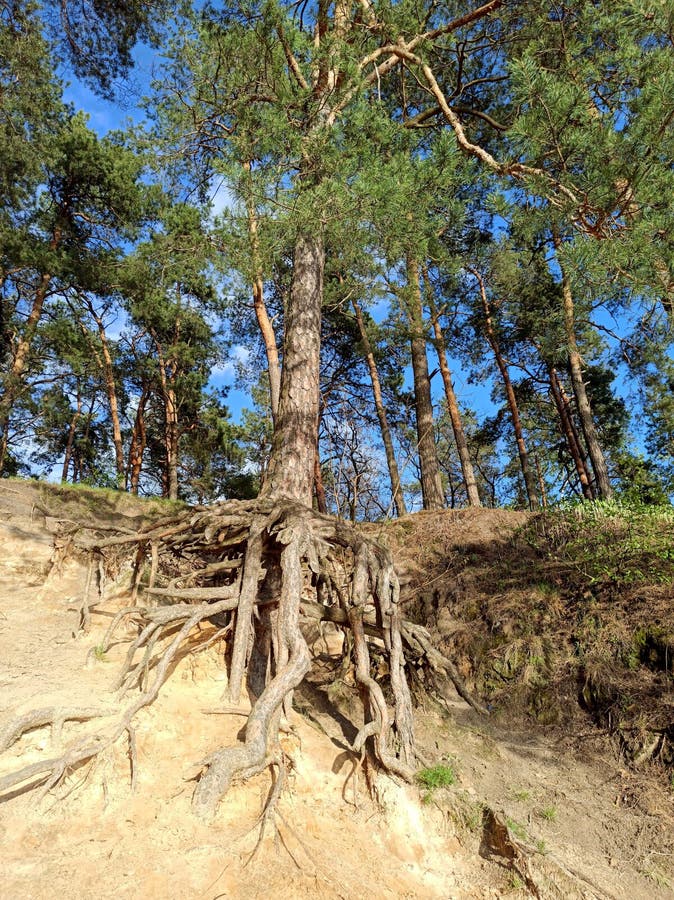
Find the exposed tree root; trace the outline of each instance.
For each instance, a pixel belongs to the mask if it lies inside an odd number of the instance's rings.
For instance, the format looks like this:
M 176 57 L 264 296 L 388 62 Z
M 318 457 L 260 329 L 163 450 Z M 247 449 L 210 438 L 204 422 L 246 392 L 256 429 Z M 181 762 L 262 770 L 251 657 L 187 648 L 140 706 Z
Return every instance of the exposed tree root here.
M 205 620 L 216 625 L 216 636 L 226 636 L 229 662 L 229 703 L 236 707 L 245 683 L 252 704 L 242 744 L 217 750 L 204 760 L 192 802 L 198 815 L 210 816 L 233 780 L 250 777 L 272 764 L 279 770 L 275 785 L 282 783 L 278 731 L 292 704 L 292 695 L 310 668 L 311 656 L 300 626 L 301 615 L 338 622 L 351 630 L 355 677 L 364 705 L 364 723 L 352 745 L 356 754 L 366 754 L 387 771 L 410 782 L 415 762 L 412 704 L 405 669 L 405 651 L 437 678 L 449 677 L 473 708 L 485 712 L 465 688 L 451 662 L 435 650 L 425 629 L 402 621 L 399 606 L 399 585 L 388 551 L 347 524 L 316 513 L 292 501 L 235 501 L 187 511 L 137 533 L 106 536 L 93 530 L 78 546 L 89 553 L 89 572 L 81 614 L 81 626 L 88 627 L 93 586 L 98 581 L 99 600 L 103 578 L 126 562 L 132 564 L 132 605 L 116 613 L 100 647 L 106 652 L 122 622 L 139 629 L 130 645 L 116 684 L 121 696 L 138 689 L 138 695 L 108 729 L 89 736 L 69 747 L 62 756 L 34 763 L 0 779 L 0 794 L 42 785 L 48 791 L 72 769 L 101 753 L 126 734 L 133 783 L 136 775 L 136 748 L 132 721 L 140 709 L 154 702 L 181 648 L 203 646 L 215 640 L 211 629 L 195 634 Z M 70 719 L 90 719 L 109 712 L 88 710 L 39 710 L 9 724 L 0 734 L 0 749 L 4 749 L 29 729 Z M 371 673 L 370 642 L 387 658 L 389 679 L 386 691 Z M 136 606 L 139 595 L 154 605 Z
M 31 730 L 49 725 L 52 729 L 52 739 L 55 743 L 60 740 L 61 731 L 65 721 L 85 721 L 112 715 L 115 712 L 91 708 L 70 708 L 50 707 L 33 710 L 13 720 L 0 730 L 0 752 L 6 750 L 26 733 Z

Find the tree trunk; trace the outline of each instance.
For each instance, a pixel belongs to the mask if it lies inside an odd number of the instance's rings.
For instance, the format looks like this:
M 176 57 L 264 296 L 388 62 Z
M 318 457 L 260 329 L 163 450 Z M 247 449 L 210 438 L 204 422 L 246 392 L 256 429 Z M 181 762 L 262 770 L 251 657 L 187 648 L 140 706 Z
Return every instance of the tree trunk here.
M 144 452 L 147 443 L 145 420 L 145 408 L 149 394 L 144 390 L 141 395 L 136 413 L 129 452 L 129 459 L 127 472 L 128 486 L 132 494 L 137 496 L 138 492 Z
M 583 495 L 587 499 L 594 499 L 594 495 L 586 465 L 585 457 L 575 425 L 573 421 L 569 407 L 568 399 L 565 394 L 557 373 L 554 367 L 550 366 L 549 371 L 551 391 L 558 413 L 562 432 L 577 473 Z
M 476 278 L 479 284 L 482 306 L 484 314 L 485 332 L 503 381 L 507 401 L 517 445 L 519 458 L 530 509 L 535 510 L 540 507 L 535 477 L 530 465 L 516 397 L 513 385 L 509 375 L 508 367 L 502 353 L 493 324 L 491 309 L 487 295 L 483 277 L 476 269 L 468 269 Z
M 318 234 L 301 234 L 296 238 L 291 289 L 285 312 L 284 347 L 278 416 L 273 438 L 271 454 L 261 496 L 289 497 L 311 507 L 314 479 L 314 469 L 318 432 L 321 315 L 325 253 L 322 236 Z
M 178 445 L 179 441 L 178 418 L 176 396 L 174 388 L 169 385 L 166 395 L 165 413 L 166 417 L 166 443 L 167 467 L 168 499 L 173 500 L 178 500 L 178 468 L 179 452 Z
M 434 342 L 437 354 L 439 367 L 444 385 L 447 407 L 450 418 L 460 463 L 469 507 L 481 507 L 476 479 L 469 452 L 459 408 L 451 377 L 451 373 L 447 361 L 446 347 L 428 274 L 425 270 L 424 275 L 434 332 Z
M 252 288 L 254 309 L 256 317 L 264 343 L 267 361 L 272 419 L 275 425 L 278 414 L 281 376 L 277 342 L 272 322 L 269 316 L 264 300 L 264 284 L 260 258 L 257 214 L 252 192 L 248 194 L 247 203 L 248 225 L 254 271 Z M 250 176 L 251 164 L 247 161 L 244 165 L 245 172 Z
M 407 512 L 403 494 L 392 439 L 382 395 L 381 386 L 375 359 L 359 303 L 353 299 L 353 304 L 364 354 L 371 380 L 375 407 L 384 446 L 391 485 L 393 502 L 398 516 L 404 516 Z
M 319 452 L 317 446 L 314 458 L 314 486 L 317 510 L 322 514 L 328 514 L 327 498 L 324 485 L 322 475 Z
M 64 458 L 64 462 L 62 471 L 61 482 L 66 483 L 68 478 L 68 474 L 70 467 L 76 431 L 77 423 L 82 414 L 81 409 L 81 396 L 78 389 L 77 402 L 77 407 L 70 424 Z
M 81 441 L 74 445 L 73 483 L 81 482 L 87 478 L 87 471 L 85 467 L 85 459 L 84 452 L 89 444 L 91 425 L 93 421 L 94 411 L 96 404 L 96 398 L 95 393 L 91 400 L 88 412 L 85 419 L 85 426 Z M 89 467 L 89 475 L 92 471 Z
M 538 456 L 536 454 L 534 458 L 538 480 L 542 504 L 544 511 L 548 506 L 546 488 L 542 470 Z
M 423 319 L 418 262 L 408 254 L 407 261 L 407 277 L 408 283 L 407 302 L 410 330 L 411 351 L 414 385 L 419 457 L 423 503 L 424 509 L 431 510 L 445 508 L 445 499 L 443 493 L 435 441 L 433 412 Z
M 281 376 L 279 358 L 275 334 L 272 323 L 267 311 L 263 295 L 263 283 L 261 278 L 254 281 L 253 288 L 254 309 L 259 328 L 263 338 L 267 360 L 272 420 L 275 424 L 278 414 Z
M 611 499 L 613 492 L 604 455 L 599 440 L 593 417 L 591 406 L 583 378 L 583 368 L 582 359 L 578 347 L 575 329 L 575 313 L 573 296 L 570 280 L 558 258 L 562 279 L 562 298 L 570 374 L 580 420 L 595 478 L 595 483 L 599 496 L 603 499 Z M 553 237 L 556 250 L 560 248 L 561 240 L 556 232 Z
M 121 489 L 124 483 L 125 473 L 125 464 L 118 403 L 112 358 L 102 318 L 95 312 L 91 304 L 89 308 L 97 326 L 101 343 L 104 363 L 103 368 L 112 426 L 113 440 L 115 451 L 116 473 L 117 486 Z
M 19 393 L 19 385 L 24 372 L 31 345 L 41 316 L 49 285 L 52 277 L 50 273 L 43 273 L 36 291 L 32 307 L 27 319 L 24 331 L 18 342 L 16 352 L 6 381 L 4 395 L 0 403 L 0 426 L 2 433 L 0 440 L 0 473 L 2 472 L 6 460 L 11 412 Z M 61 241 L 62 235 L 61 227 L 56 225 L 49 243 L 49 250 L 53 251 L 57 249 Z
M 119 409 L 112 358 L 102 317 L 97 313 L 92 302 L 84 298 L 83 302 L 97 327 L 103 355 L 102 359 L 91 339 L 91 333 L 71 304 L 71 308 L 85 339 L 89 343 L 99 368 L 103 374 L 111 419 L 113 435 L 113 443 L 115 450 L 116 478 L 118 490 L 125 489 L 126 472 L 119 414 Z
M 25 370 L 28 356 L 43 309 L 51 276 L 50 274 L 43 274 L 35 294 L 22 336 L 19 338 L 11 367 L 5 385 L 4 395 L 0 403 L 0 426 L 2 433 L 0 440 L 0 473 L 2 472 L 6 461 L 11 413 L 20 391 L 20 383 Z
M 151 331 L 157 352 L 161 387 L 164 410 L 164 435 L 165 465 L 164 476 L 162 480 L 164 496 L 171 500 L 178 500 L 178 443 L 179 439 L 178 418 L 178 410 L 174 385 L 175 377 L 175 365 L 171 365 L 169 360 L 165 360 L 161 345 L 155 332 Z

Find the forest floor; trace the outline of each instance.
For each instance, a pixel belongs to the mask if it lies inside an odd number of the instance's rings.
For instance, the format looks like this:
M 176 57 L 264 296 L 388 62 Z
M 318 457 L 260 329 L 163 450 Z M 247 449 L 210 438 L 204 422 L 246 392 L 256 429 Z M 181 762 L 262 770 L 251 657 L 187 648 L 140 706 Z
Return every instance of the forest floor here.
M 251 861 L 258 833 L 256 822 L 270 786 L 264 774 L 229 790 L 211 824 L 195 819 L 189 804 L 199 761 L 224 744 L 235 743 L 245 721 L 241 714 L 218 714 L 227 678 L 218 645 L 180 660 L 157 701 L 136 717 L 137 783 L 132 791 L 128 748 L 122 744 L 90 766 L 72 772 L 64 784 L 40 800 L 36 791 L 4 798 L 0 808 L 0 896 L 11 898 L 279 898 L 435 898 L 540 897 L 655 898 L 674 897 L 674 796 L 658 767 L 628 768 L 613 741 L 586 711 L 536 722 L 505 707 L 486 721 L 456 697 L 443 706 L 428 699 L 416 709 L 417 737 L 424 758 L 454 772 L 455 784 L 435 789 L 402 786 L 380 776 L 375 783 L 376 800 L 347 780 L 354 763 L 349 746 L 358 725 L 356 690 L 349 676 L 337 677 L 339 633 L 329 628 L 311 633 L 315 668 L 296 696 L 294 729 L 283 741 L 294 766 L 280 806 L 277 837 L 270 832 Z M 78 605 L 87 571 L 73 558 L 46 579 L 59 520 L 90 520 L 135 528 L 145 517 L 160 515 L 163 507 L 105 493 L 61 490 L 12 480 L 0 483 L 0 692 L 2 703 L 0 726 L 30 709 L 53 706 L 114 708 L 112 685 L 127 648 L 121 641 L 104 655 L 95 651 L 115 609 L 124 604 L 124 586 L 109 583 L 104 607 L 94 611 L 89 633 L 78 632 Z M 378 531 L 392 546 L 400 560 L 408 608 L 454 650 L 463 648 L 465 677 L 480 687 L 479 663 L 468 663 L 470 621 L 456 618 L 462 604 L 487 592 L 485 558 L 500 569 L 527 514 L 482 511 L 412 516 Z M 39 728 L 24 736 L 0 757 L 0 776 L 74 739 L 91 725 L 66 722 L 61 735 Z M 517 846 L 515 864 L 496 854 L 484 826 L 492 811 Z M 457 571 L 458 560 L 482 571 L 480 589 Z M 492 569 L 491 592 L 504 594 L 504 586 L 495 583 Z

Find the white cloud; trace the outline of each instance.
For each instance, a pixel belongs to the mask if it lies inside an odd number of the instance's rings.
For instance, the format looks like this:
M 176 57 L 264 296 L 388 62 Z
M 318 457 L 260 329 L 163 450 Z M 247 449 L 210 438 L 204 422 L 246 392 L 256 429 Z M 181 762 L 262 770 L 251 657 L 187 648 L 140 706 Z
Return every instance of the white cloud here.
M 239 363 L 245 365 L 248 361 L 250 357 L 250 350 L 247 346 L 238 344 L 233 347 L 229 356 Z
M 218 365 L 214 366 L 211 371 L 211 376 L 235 376 L 238 366 L 246 366 L 250 357 L 250 349 L 244 345 L 238 344 L 231 348 L 230 353 L 228 358 Z

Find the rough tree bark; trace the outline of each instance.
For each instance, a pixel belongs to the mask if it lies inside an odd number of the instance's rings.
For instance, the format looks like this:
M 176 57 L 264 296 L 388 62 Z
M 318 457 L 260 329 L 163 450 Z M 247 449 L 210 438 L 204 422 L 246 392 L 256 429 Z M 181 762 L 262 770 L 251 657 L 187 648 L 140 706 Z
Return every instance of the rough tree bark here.
M 319 513 L 324 514 L 328 513 L 327 497 L 323 480 L 318 446 L 314 458 L 314 488 L 317 508 Z
M 321 235 L 301 233 L 295 243 L 293 273 L 290 293 L 285 310 L 284 347 L 278 416 L 273 438 L 271 455 L 261 493 L 262 497 L 274 496 L 291 498 L 311 507 L 314 478 L 314 463 L 318 434 L 321 310 L 322 305 L 325 252 Z
M 405 299 L 408 312 L 417 427 L 419 461 L 421 472 L 421 483 L 424 509 L 430 510 L 444 509 L 445 503 L 435 442 L 434 423 L 424 326 L 418 261 L 409 254 L 406 261 L 408 290 Z

